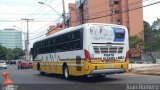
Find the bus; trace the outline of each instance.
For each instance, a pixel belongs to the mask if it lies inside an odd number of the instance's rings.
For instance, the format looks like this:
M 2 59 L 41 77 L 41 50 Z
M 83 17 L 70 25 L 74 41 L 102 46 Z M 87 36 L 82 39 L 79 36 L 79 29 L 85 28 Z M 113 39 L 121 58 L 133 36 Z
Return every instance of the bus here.
M 73 27 L 72 27 L 62 30 L 52 35 L 48 36 L 43 39 L 36 41 L 33 45 L 32 51 L 33 61 L 33 69 L 39 71 L 41 75 L 42 74 L 48 73 L 61 74 L 63 75 L 65 79 L 67 79 L 71 76 L 95 76 L 97 75 L 104 76 L 108 74 L 113 74 L 124 73 L 128 71 L 129 57 L 129 44 L 128 31 L 126 27 L 121 25 L 108 24 L 100 23 L 87 23 L 79 26 Z

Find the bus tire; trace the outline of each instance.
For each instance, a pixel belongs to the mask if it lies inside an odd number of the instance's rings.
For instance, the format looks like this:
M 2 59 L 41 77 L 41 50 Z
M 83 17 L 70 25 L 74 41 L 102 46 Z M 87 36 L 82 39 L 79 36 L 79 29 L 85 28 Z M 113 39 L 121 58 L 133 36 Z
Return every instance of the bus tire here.
M 106 77 L 106 75 L 95 75 L 94 77 L 101 79 L 105 79 Z
M 39 71 L 40 75 L 45 75 L 45 72 Z
M 63 69 L 63 76 L 66 80 L 69 79 L 69 70 L 66 64 L 65 66 L 64 64 Z

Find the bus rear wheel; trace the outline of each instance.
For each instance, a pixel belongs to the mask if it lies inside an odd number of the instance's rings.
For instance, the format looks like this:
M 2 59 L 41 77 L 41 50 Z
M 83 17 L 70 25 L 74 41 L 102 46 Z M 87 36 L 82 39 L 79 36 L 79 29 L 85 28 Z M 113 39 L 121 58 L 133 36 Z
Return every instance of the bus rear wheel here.
M 69 79 L 69 70 L 67 66 L 65 65 L 63 68 L 63 75 L 65 79 Z
M 45 75 L 45 72 L 39 71 L 40 75 Z

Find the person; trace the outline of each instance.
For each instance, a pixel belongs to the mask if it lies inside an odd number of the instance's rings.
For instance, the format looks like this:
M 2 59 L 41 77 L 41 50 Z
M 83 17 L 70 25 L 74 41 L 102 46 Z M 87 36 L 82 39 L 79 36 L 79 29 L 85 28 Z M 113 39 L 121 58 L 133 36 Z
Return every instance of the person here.
M 37 69 L 39 72 L 40 68 L 40 63 L 38 61 L 37 65 Z

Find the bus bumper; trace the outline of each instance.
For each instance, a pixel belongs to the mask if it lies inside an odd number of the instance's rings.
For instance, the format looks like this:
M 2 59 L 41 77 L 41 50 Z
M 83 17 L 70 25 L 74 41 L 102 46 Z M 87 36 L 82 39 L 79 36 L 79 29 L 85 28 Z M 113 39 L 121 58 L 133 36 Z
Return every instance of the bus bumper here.
M 90 73 L 91 75 L 104 74 L 117 74 L 115 73 L 119 74 L 117 73 L 122 73 L 126 72 L 125 69 L 121 68 L 117 69 L 106 69 L 98 70 L 94 70 Z

